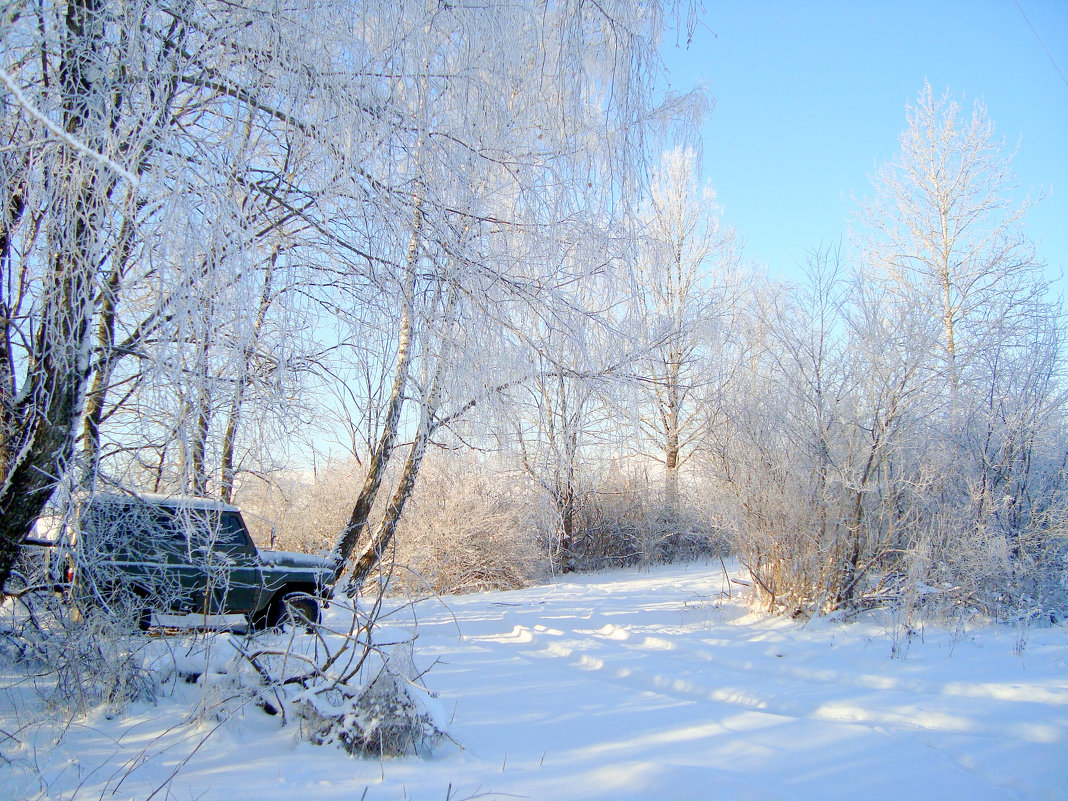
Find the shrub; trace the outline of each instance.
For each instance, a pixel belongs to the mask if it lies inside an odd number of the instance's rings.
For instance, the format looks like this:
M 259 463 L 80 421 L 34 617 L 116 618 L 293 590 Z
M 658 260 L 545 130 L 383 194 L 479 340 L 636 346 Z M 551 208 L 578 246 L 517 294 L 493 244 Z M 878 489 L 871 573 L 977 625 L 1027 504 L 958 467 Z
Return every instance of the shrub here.
M 509 474 L 493 472 L 473 457 L 451 452 L 428 457 L 421 471 L 418 484 L 409 502 L 397 536 L 396 562 L 399 568 L 392 577 L 397 586 L 417 592 L 424 587 L 440 594 L 519 589 L 545 573 L 548 556 L 539 543 L 534 492 L 526 483 Z

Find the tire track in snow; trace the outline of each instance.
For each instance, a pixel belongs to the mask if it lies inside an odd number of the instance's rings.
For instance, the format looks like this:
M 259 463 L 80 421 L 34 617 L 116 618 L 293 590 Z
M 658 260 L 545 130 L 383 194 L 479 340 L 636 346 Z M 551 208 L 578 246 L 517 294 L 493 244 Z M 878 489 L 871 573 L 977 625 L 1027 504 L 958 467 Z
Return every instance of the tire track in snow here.
M 642 635 L 642 641 L 634 642 L 630 631 L 609 623 L 595 631 L 576 629 L 574 633 L 612 641 L 629 650 L 641 653 L 653 651 L 662 653 L 668 658 L 681 663 L 690 663 L 692 659 L 736 672 L 750 672 L 780 680 L 784 678 L 811 683 L 829 684 L 881 691 L 898 691 L 935 696 L 953 696 L 1013 703 L 1038 704 L 1044 706 L 1068 706 L 1068 689 L 1017 685 L 991 682 L 955 682 L 939 685 L 912 678 L 884 676 L 872 673 L 850 674 L 828 668 L 812 668 L 790 664 L 786 662 L 775 663 L 733 659 L 700 647 L 677 651 L 673 642 L 657 636 Z
M 805 684 L 812 682 L 843 684 L 877 692 L 921 693 L 933 697 L 951 697 L 936 689 L 897 684 L 892 687 L 868 686 L 876 677 L 848 677 L 841 674 L 816 676 L 803 669 L 761 671 L 780 683 L 795 682 L 798 686 L 795 693 L 763 694 L 749 690 L 743 674 L 751 672 L 746 662 L 697 658 L 727 671 L 728 682 L 707 683 L 672 672 L 651 671 L 621 659 L 655 651 L 670 655 L 670 661 L 680 665 L 685 660 L 673 651 L 674 643 L 663 638 L 646 638 L 645 647 L 630 643 L 630 631 L 617 627 L 567 632 L 542 625 L 514 624 L 511 632 L 464 637 L 471 642 L 507 651 L 531 663 L 548 662 L 566 670 L 580 671 L 598 680 L 643 692 L 650 692 L 685 702 L 716 703 L 770 715 L 870 727 L 908 728 L 933 732 L 1011 738 L 1026 742 L 1049 744 L 1068 741 L 1065 725 L 1053 721 L 986 722 L 964 712 L 926 709 L 914 703 L 900 704 L 894 709 L 874 709 L 860 700 L 820 700 L 817 704 L 806 702 Z M 609 647 L 610 653 L 596 653 Z

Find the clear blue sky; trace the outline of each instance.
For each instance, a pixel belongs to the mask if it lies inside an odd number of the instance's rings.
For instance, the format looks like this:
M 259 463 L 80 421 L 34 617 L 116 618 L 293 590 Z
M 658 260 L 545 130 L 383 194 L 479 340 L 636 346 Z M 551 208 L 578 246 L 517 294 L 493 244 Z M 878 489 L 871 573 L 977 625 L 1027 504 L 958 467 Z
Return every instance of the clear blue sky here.
M 928 0 L 794 0 L 707 0 L 690 48 L 669 38 L 662 50 L 675 90 L 704 83 L 716 101 L 703 126 L 704 171 L 725 210 L 725 217 L 747 241 L 746 256 L 767 266 L 771 273 L 795 277 L 807 250 L 845 237 L 853 198 L 872 194 L 869 178 L 877 164 L 893 158 L 905 119 L 905 104 L 914 102 L 926 79 L 938 95 L 948 88 L 970 108 L 973 99 L 982 98 L 1008 153 L 1019 146 L 1013 165 L 1023 196 L 1048 194 L 1027 216 L 1027 232 L 1054 276 L 1068 272 L 1068 0 Z M 1059 290 L 1068 297 L 1067 279 L 1058 282 Z

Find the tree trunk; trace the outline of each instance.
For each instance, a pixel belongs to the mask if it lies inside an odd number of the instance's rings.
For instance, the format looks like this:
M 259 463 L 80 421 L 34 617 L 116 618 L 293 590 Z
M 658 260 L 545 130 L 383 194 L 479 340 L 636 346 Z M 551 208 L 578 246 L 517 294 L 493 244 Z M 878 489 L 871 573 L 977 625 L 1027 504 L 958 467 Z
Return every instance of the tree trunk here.
M 82 434 L 82 473 L 80 484 L 85 490 L 91 490 L 96 479 L 100 458 L 100 428 L 103 421 L 107 396 L 114 367 L 115 328 L 123 276 L 127 266 L 134 239 L 134 223 L 128 217 L 123 223 L 111 270 L 106 283 L 102 289 L 99 305 L 96 341 L 99 361 L 90 389 L 87 394 Z
M 201 376 L 202 385 L 197 388 L 197 400 L 195 408 L 195 421 L 189 447 L 192 490 L 192 494 L 197 497 L 208 497 L 208 474 L 206 466 L 207 448 L 207 442 L 211 420 L 211 399 L 210 390 L 207 385 L 208 377 L 206 367 Z
M 349 519 L 333 552 L 335 578 L 342 574 L 367 524 L 396 441 L 412 357 L 415 277 L 422 230 L 422 196 L 416 198 L 412 232 L 407 256 L 405 284 L 402 299 L 403 305 L 395 371 L 381 435 L 369 458 L 367 474 Z
M 665 374 L 664 399 L 664 407 L 661 411 L 665 437 L 664 442 L 665 486 L 664 510 L 666 517 L 666 523 L 671 526 L 675 526 L 678 519 L 679 494 L 678 487 L 678 471 L 680 459 L 680 430 L 679 415 L 680 405 L 681 355 L 672 352 Z
M 49 234 L 51 254 L 42 290 L 41 310 L 27 369 L 26 383 L 0 436 L 0 587 L 9 575 L 20 547 L 62 477 L 74 442 L 76 424 L 82 410 L 87 371 L 101 216 L 115 181 L 99 163 L 64 146 L 58 151 L 56 167 L 52 174 L 55 221 Z M 106 99 L 93 58 L 103 47 L 102 0 L 73 0 L 68 4 L 59 74 L 65 131 L 94 145 L 87 133 L 90 114 L 101 120 Z
M 950 384 L 951 395 L 955 401 L 958 387 L 958 377 L 956 359 L 955 314 L 952 302 L 952 291 L 948 263 L 940 276 L 943 306 L 943 325 L 945 341 L 947 370 Z
M 361 587 L 367 578 L 373 571 L 392 544 L 401 515 L 414 487 L 417 476 L 429 442 L 430 431 L 424 421 L 407 456 L 400 480 L 388 504 L 381 522 L 369 542 L 353 565 L 352 577 L 354 586 Z
M 14 408 L 18 388 L 16 384 L 10 325 L 5 324 L 0 335 L 0 449 L 8 446 L 7 435 L 15 423 Z M 24 186 L 20 184 L 11 188 L 9 196 L 4 199 L 5 205 L 0 222 L 0 262 L 4 276 L 12 275 L 13 268 L 12 239 L 13 233 L 22 220 L 25 209 Z M 4 320 L 10 320 L 13 314 L 13 307 L 19 299 L 6 297 L 7 281 L 0 281 L 0 313 Z M 7 464 L 9 456 L 6 452 L 0 450 L 0 464 Z
M 382 521 L 353 567 L 353 582 L 355 587 L 359 588 L 378 564 L 392 543 L 404 508 L 412 492 L 431 437 L 437 428 L 436 417 L 441 395 L 441 378 L 448 363 L 451 346 L 447 332 L 453 318 L 456 302 L 456 292 L 450 292 L 443 316 L 445 337 L 437 354 L 435 368 L 423 399 L 418 429 L 404 466 L 401 477 L 387 506 Z M 431 307 L 436 307 L 441 295 L 440 287 Z
M 234 393 L 230 407 L 222 445 L 220 494 L 223 501 L 227 503 L 232 502 L 236 470 L 234 465 L 236 441 L 239 429 L 245 391 L 249 382 L 250 363 L 256 352 L 265 318 L 272 302 L 273 273 L 278 254 L 276 250 L 272 255 L 267 267 L 264 279 L 264 285 L 250 339 L 243 349 L 239 373 L 234 382 Z

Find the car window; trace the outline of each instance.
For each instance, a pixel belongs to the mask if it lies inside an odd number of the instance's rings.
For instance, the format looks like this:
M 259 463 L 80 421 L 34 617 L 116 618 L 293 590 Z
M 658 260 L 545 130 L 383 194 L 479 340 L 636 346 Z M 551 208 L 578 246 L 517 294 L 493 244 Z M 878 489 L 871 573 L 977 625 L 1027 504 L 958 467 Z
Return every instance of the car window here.
M 131 556 L 138 554 L 162 553 L 178 551 L 192 555 L 205 549 L 230 552 L 251 552 L 255 551 L 240 514 L 236 512 L 183 506 L 167 506 L 123 500 L 97 499 L 90 504 L 83 516 L 81 529 L 85 547 L 91 552 L 100 551 Z
M 218 535 L 216 542 L 217 546 L 246 549 L 249 544 L 248 536 L 240 515 L 234 512 L 224 512 L 221 517 Z
M 134 558 L 154 554 L 159 548 L 171 549 L 185 540 L 182 528 L 168 511 L 142 503 L 96 500 L 90 504 L 82 518 L 81 533 L 85 547 L 89 553 L 109 553 L 119 556 Z
M 171 510 L 150 507 L 145 517 L 145 529 L 151 532 L 152 536 L 158 538 L 177 541 L 184 540 L 184 530 L 182 525 Z

